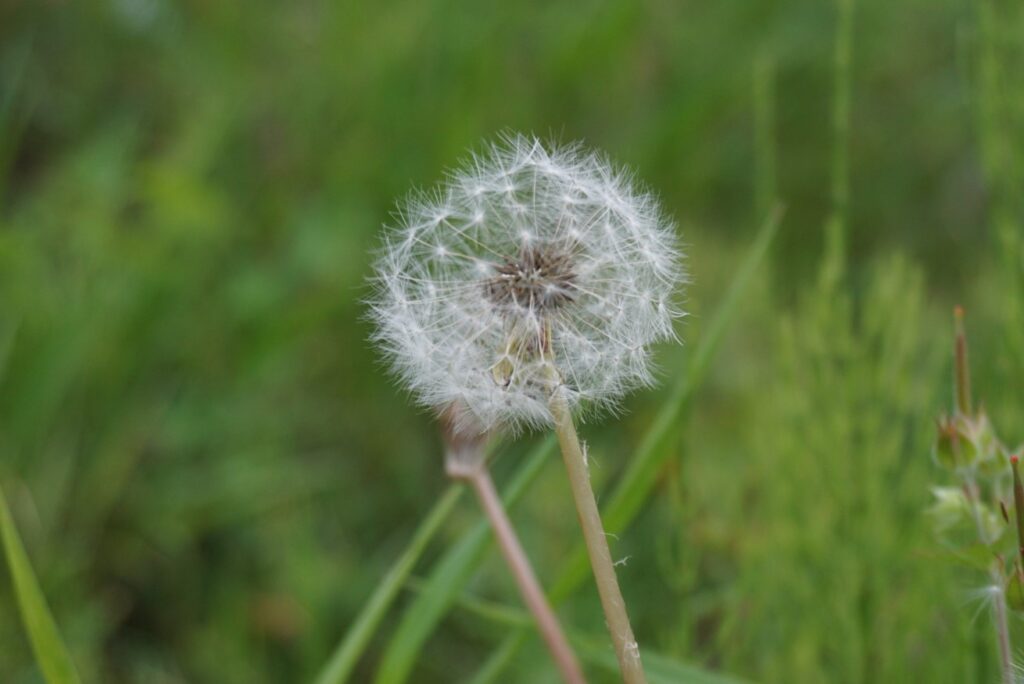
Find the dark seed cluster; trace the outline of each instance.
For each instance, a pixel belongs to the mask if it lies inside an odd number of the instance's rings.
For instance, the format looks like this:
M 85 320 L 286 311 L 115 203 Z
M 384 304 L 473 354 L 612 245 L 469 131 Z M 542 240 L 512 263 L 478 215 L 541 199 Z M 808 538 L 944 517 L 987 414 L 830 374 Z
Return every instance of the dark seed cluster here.
M 541 314 L 552 311 L 574 300 L 576 275 L 573 269 L 572 255 L 569 251 L 548 246 L 523 246 L 518 257 L 495 266 L 496 275 L 485 281 L 484 285 L 486 297 L 500 308 L 520 309 Z

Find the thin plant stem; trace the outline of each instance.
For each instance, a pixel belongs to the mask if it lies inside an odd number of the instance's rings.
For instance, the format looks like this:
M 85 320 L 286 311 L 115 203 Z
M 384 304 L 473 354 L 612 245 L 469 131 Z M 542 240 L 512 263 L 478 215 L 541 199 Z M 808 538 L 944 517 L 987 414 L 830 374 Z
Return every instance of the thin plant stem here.
M 850 173 L 849 160 L 852 46 L 853 36 L 853 16 L 855 0 L 838 0 L 838 15 L 834 60 L 835 79 L 833 98 L 832 122 L 834 141 L 831 198 L 835 217 L 845 227 L 849 202 Z
M 441 431 L 446 444 L 445 469 L 451 478 L 468 483 L 475 492 L 493 531 L 498 545 L 525 603 L 533 615 L 541 634 L 565 682 L 569 684 L 586 684 L 582 671 L 556 616 L 539 584 L 525 552 L 508 517 L 501 499 L 495 488 L 487 466 L 486 444 L 489 438 L 488 432 L 481 430 L 465 404 L 453 401 L 440 412 Z
M 585 679 L 579 664 L 554 612 L 541 588 L 524 550 L 505 511 L 488 470 L 483 466 L 469 471 L 464 477 L 473 489 L 492 527 L 499 547 L 525 603 L 530 611 L 564 681 L 570 684 L 585 684 Z
M 594 576 L 624 682 L 628 684 L 645 684 L 646 680 L 636 642 L 616 575 L 607 540 L 589 475 L 585 454 L 580 444 L 563 386 L 559 383 L 550 402 L 557 437 L 561 448 Z

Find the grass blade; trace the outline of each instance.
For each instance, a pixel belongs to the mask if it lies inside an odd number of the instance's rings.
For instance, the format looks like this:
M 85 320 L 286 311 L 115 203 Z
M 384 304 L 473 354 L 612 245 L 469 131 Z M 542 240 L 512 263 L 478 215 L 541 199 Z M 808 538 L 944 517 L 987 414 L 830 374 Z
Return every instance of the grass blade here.
M 645 649 L 642 654 L 645 673 L 650 684 L 740 684 L 741 680 L 702 669 Z M 575 636 L 571 640 L 581 659 L 614 674 L 618 674 L 618 663 L 613 650 L 610 649 L 607 641 L 592 637 Z
M 467 684 L 489 684 L 497 681 L 502 672 L 509 666 L 519 649 L 525 644 L 530 633 L 523 627 L 517 627 L 508 635 L 504 639 Z
M 430 541 L 450 514 L 464 490 L 462 485 L 452 484 L 437 502 L 420 525 L 405 550 L 378 585 L 360 613 L 316 679 L 316 684 L 341 684 L 347 680 L 375 630 Z
M 445 554 L 435 567 L 421 592 L 407 610 L 384 655 L 376 680 L 377 684 L 399 684 L 406 681 L 426 640 L 456 600 L 474 570 L 482 561 L 492 537 L 490 528 L 486 520 L 480 520 L 469 533 Z M 507 508 L 520 498 L 548 460 L 554 448 L 554 438 L 549 437 L 536 447 L 515 475 L 502 497 Z
M 643 654 L 646 675 L 650 684 L 740 684 L 741 680 L 708 671 L 667 656 L 645 650 Z M 529 629 L 533 623 L 531 616 L 525 611 L 499 603 L 464 595 L 456 599 L 459 608 L 492 622 L 518 628 Z M 608 648 L 608 639 L 594 636 L 586 636 L 568 629 L 568 637 L 580 658 L 589 664 L 602 669 L 613 675 L 619 675 L 619 665 L 613 651 Z M 420 594 L 425 590 L 424 584 L 416 580 L 410 580 L 409 588 Z
M 72 660 L 66 649 L 31 566 L 26 552 L 16 529 L 2 489 L 0 489 L 0 533 L 17 600 L 25 629 L 30 641 L 36 660 L 48 684 L 75 684 L 80 681 Z

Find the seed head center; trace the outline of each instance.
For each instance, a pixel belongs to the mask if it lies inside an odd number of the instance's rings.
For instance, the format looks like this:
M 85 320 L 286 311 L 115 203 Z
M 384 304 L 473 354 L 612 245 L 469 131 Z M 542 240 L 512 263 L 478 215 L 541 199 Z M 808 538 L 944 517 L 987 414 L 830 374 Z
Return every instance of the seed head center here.
M 495 275 L 485 281 L 485 293 L 488 299 L 503 310 L 513 311 L 518 310 L 540 314 L 548 313 L 574 300 L 576 290 L 572 256 L 570 252 L 550 246 L 537 246 L 527 245 L 521 249 L 519 255 L 494 266 Z

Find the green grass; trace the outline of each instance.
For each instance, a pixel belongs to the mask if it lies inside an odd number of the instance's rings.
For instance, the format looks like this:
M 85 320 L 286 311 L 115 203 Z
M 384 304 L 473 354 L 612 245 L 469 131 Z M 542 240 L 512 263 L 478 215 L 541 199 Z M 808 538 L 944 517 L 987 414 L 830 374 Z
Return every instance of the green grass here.
M 0 538 L 24 627 L 32 646 L 36 661 L 48 684 L 75 684 L 80 681 L 72 660 L 67 651 L 38 583 L 21 540 L 13 523 L 4 493 L 0 489 Z
M 328 684 L 346 681 L 361 653 L 395 597 L 409 577 L 417 561 L 440 526 L 450 514 L 462 491 L 462 487 L 454 483 L 439 500 L 423 521 L 408 546 L 376 588 L 358 617 L 349 628 L 344 638 L 316 680 L 320 684 Z
M 6 494 L 5 540 L 17 532 L 35 575 L 17 552 L 0 587 L 0 681 L 27 684 L 52 675 L 36 658 L 41 631 L 24 629 L 24 587 L 57 626 L 83 682 L 461 681 L 552 682 L 555 673 L 522 617 L 514 586 L 491 547 L 477 508 L 448 487 L 434 426 L 387 377 L 368 343 L 363 303 L 371 254 L 397 197 L 435 182 L 471 148 L 507 128 L 586 142 L 635 169 L 679 222 L 691 272 L 681 346 L 658 349 L 662 387 L 629 397 L 623 414 L 582 425 L 616 558 L 630 557 L 620 579 L 651 674 L 773 682 L 992 681 L 996 671 L 990 627 L 968 600 L 976 578 L 943 559 L 921 513 L 939 476 L 927 458 L 933 415 L 950 400 L 949 310 L 965 305 L 977 389 L 1008 443 L 1024 442 L 1024 194 L 1024 54 L 1019 3 L 971 1 L 675 3 L 548 2 L 497 6 L 459 1 L 248 4 L 117 1 L 109 3 L 9 3 L 0 10 L 0 484 Z M 531 437 L 503 445 L 494 463 L 495 480 L 517 490 L 511 515 L 595 682 L 615 681 L 565 482 Z M 774 238 L 757 230 L 777 202 L 787 206 L 783 227 Z

